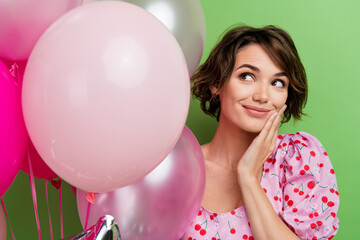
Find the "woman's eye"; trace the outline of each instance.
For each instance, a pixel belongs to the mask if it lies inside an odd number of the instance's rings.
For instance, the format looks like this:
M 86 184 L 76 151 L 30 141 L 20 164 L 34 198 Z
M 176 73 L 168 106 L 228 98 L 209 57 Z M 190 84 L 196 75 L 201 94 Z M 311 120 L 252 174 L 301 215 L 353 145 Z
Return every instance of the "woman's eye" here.
M 273 81 L 272 85 L 276 87 L 282 88 L 285 87 L 285 83 L 281 80 L 277 80 Z
M 246 81 L 253 81 L 253 76 L 251 74 L 247 73 L 244 73 L 240 75 L 240 79 Z

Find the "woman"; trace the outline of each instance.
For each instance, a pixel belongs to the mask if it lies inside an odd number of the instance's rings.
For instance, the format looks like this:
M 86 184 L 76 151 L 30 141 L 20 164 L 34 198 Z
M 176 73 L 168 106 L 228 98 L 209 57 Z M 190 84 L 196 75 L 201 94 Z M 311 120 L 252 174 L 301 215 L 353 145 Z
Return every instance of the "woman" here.
M 338 230 L 338 222 L 337 213 L 339 202 L 336 179 L 328 156 L 321 144 L 315 137 L 307 133 L 277 135 L 280 123 L 289 121 L 291 117 L 300 119 L 307 97 L 307 85 L 305 72 L 292 39 L 285 31 L 273 26 L 258 28 L 243 26 L 231 29 L 214 48 L 205 63 L 200 67 L 192 78 L 193 84 L 193 94 L 200 100 L 202 109 L 207 114 L 216 117 L 219 122 L 215 135 L 211 142 L 202 146 L 206 162 L 206 185 L 205 194 L 198 214 L 182 239 L 191 240 L 209 239 L 213 240 L 242 239 L 282 239 L 286 240 L 297 239 L 331 239 Z

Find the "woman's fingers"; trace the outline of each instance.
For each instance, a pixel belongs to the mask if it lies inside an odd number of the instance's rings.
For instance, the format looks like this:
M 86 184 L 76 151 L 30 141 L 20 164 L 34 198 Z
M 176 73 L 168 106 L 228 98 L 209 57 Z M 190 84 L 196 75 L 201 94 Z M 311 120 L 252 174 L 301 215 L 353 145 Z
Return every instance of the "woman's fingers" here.
M 272 140 L 276 139 L 277 134 L 281 121 L 283 114 L 287 106 L 285 104 L 279 111 L 277 117 L 275 118 L 267 136 L 267 140 L 270 141 L 274 141 Z
M 272 138 L 276 135 L 277 135 L 277 133 L 279 129 L 282 117 L 287 106 L 285 105 L 281 107 L 276 118 L 274 121 L 273 125 L 269 133 L 269 137 Z
M 271 115 L 265 124 L 265 125 L 258 136 L 258 140 L 262 142 L 264 142 L 266 140 L 269 133 L 269 132 L 274 124 L 275 120 L 278 115 L 278 113 L 276 112 Z

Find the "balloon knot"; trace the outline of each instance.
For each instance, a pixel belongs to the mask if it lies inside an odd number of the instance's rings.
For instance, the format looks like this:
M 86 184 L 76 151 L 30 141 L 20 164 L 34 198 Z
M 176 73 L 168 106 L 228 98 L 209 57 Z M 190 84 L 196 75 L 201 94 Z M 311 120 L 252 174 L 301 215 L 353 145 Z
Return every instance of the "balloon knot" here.
M 59 189 L 61 187 L 62 181 L 60 180 L 53 180 L 55 179 L 51 180 L 51 184 L 57 189 Z
M 86 199 L 91 203 L 96 203 L 95 193 L 93 192 L 88 192 L 86 195 Z
M 14 62 L 9 70 L 11 74 L 17 82 L 18 78 L 17 80 L 18 76 L 18 68 L 19 68 L 16 62 L 15 63 Z

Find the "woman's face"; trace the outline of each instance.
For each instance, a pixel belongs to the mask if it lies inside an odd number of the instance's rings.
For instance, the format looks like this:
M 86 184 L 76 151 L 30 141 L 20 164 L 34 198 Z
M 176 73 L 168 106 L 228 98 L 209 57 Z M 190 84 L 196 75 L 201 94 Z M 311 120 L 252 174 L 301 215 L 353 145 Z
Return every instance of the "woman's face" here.
M 237 53 L 235 65 L 232 73 L 228 81 L 219 92 L 221 106 L 220 121 L 228 121 L 239 128 L 245 131 L 255 133 L 260 132 L 264 126 L 266 121 L 274 112 L 279 111 L 281 107 L 285 104 L 288 94 L 288 90 L 289 80 L 283 70 L 278 67 L 263 48 L 263 47 L 257 44 L 252 44 L 244 47 Z M 214 88 L 213 92 L 218 89 Z

